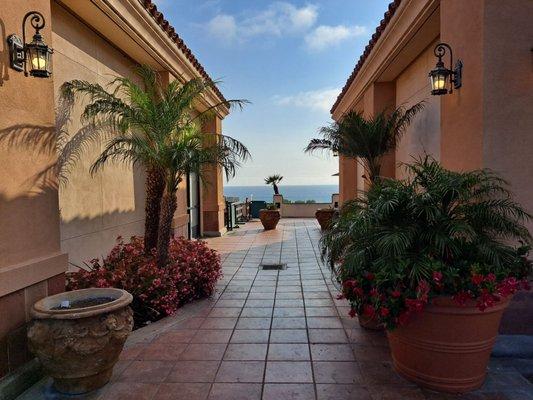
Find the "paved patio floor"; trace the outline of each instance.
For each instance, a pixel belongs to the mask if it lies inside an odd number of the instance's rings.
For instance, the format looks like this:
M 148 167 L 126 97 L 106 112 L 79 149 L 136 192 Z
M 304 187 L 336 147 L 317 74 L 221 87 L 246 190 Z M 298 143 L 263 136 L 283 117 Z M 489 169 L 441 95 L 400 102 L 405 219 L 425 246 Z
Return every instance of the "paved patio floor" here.
M 349 319 L 347 304 L 336 299 L 337 292 L 328 269 L 321 264 L 317 248 L 320 232 L 315 221 L 307 219 L 283 219 L 276 231 L 264 232 L 257 222 L 249 223 L 221 238 L 209 239 L 209 245 L 222 253 L 224 275 L 214 299 L 203 300 L 186 306 L 176 315 L 135 332 L 130 338 L 110 384 L 99 392 L 77 398 L 107 400 L 206 400 L 253 400 L 257 399 L 280 400 L 336 399 L 371 400 L 399 399 L 434 400 L 447 399 L 524 400 L 533 399 L 532 385 L 510 364 L 494 359 L 486 384 L 480 391 L 461 397 L 438 394 L 420 389 L 399 377 L 392 369 L 386 339 L 384 333 L 362 330 L 355 319 Z M 51 390 L 49 380 L 45 380 L 25 394 L 21 399 L 62 398 Z M 259 263 L 287 263 L 287 269 L 280 271 L 266 271 L 258 269 Z

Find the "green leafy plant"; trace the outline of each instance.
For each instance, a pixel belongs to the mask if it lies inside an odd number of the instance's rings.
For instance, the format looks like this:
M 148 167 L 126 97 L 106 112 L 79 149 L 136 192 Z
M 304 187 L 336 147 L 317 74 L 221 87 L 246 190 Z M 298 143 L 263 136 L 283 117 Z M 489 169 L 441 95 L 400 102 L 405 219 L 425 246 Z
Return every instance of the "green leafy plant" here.
M 479 309 L 484 310 L 517 290 L 528 287 L 527 278 L 531 266 L 526 258 L 532 238 L 523 223 L 532 217 L 513 200 L 505 182 L 491 171 L 483 170 L 456 172 L 444 169 L 438 162 L 426 156 L 406 166 L 411 178 L 401 181 L 385 179 L 373 184 L 366 196 L 351 201 L 343 207 L 339 218 L 321 240 L 323 256 L 332 265 L 337 277 L 343 286 L 343 294 L 351 303 L 353 315 L 358 314 L 377 319 L 391 329 L 400 324 L 405 324 L 414 313 L 421 312 L 426 304 L 435 296 L 451 296 L 459 303 L 476 302 Z
M 266 208 L 264 209 L 271 211 L 278 211 L 278 209 L 275 204 L 271 203 L 267 203 Z
M 265 182 L 265 184 L 273 186 L 274 194 L 279 195 L 279 190 L 278 185 L 282 180 L 283 178 L 284 177 L 278 174 L 276 174 L 274 175 L 269 176 L 264 180 Z
M 139 85 L 129 78 L 117 77 L 106 87 L 84 81 L 74 80 L 62 85 L 62 97 L 71 100 L 78 94 L 90 98 L 82 113 L 82 120 L 108 139 L 103 151 L 91 168 L 92 174 L 110 162 L 117 162 L 142 165 L 146 170 L 146 195 L 145 252 L 149 255 L 156 246 L 159 267 L 165 266 L 167 261 L 172 217 L 177 206 L 176 193 L 179 184 L 188 173 L 195 173 L 202 178 L 208 166 L 223 168 L 228 176 L 232 176 L 241 161 L 250 157 L 247 148 L 240 142 L 228 136 L 202 131 L 202 124 L 212 118 L 217 110 L 226 107 L 243 107 L 247 102 L 243 100 L 224 100 L 211 106 L 199 113 L 195 113 L 195 106 L 205 94 L 215 88 L 217 82 L 197 78 L 184 83 L 175 80 L 168 84 L 163 84 L 158 73 L 147 66 L 141 66 L 135 71 L 141 81 Z
M 365 178 L 373 183 L 380 176 L 383 156 L 394 149 L 417 113 L 423 109 L 423 103 L 418 103 L 407 109 L 400 107 L 391 111 L 385 110 L 372 118 L 366 118 L 360 113 L 353 111 L 346 113 L 339 122 L 335 122 L 328 126 L 322 127 L 318 132 L 324 137 L 312 139 L 305 149 L 305 152 L 328 151 L 350 158 L 359 160 L 365 170 Z

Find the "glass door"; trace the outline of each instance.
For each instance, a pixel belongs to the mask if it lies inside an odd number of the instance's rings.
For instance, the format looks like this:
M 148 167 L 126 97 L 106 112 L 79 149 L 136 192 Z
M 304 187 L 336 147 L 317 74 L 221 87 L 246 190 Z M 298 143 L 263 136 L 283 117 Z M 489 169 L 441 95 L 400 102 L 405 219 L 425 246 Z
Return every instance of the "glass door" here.
M 188 203 L 189 225 L 189 238 L 200 238 L 200 185 L 198 176 L 194 173 L 190 173 L 188 177 L 187 185 L 188 195 Z

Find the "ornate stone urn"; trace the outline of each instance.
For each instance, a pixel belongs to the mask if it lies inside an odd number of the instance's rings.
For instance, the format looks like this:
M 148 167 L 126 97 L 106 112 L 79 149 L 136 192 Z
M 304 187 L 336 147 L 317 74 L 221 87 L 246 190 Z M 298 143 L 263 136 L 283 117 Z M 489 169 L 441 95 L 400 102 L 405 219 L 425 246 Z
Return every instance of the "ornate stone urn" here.
M 117 361 L 126 340 L 133 327 L 132 309 L 128 306 L 132 301 L 132 295 L 124 290 L 112 288 L 91 288 L 62 293 L 47 297 L 34 304 L 31 311 L 33 319 L 28 331 L 29 348 L 38 357 L 46 371 L 54 380 L 54 387 L 60 392 L 68 394 L 77 394 L 89 392 L 103 386 L 108 382 L 112 374 L 113 367 Z

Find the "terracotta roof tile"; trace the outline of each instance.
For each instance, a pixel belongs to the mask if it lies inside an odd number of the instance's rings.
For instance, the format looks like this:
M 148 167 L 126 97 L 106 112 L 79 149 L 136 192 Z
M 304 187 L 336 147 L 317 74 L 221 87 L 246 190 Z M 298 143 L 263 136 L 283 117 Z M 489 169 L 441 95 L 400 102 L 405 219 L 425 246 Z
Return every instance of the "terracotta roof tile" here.
M 385 13 L 384 18 L 380 21 L 380 25 L 377 27 L 375 32 L 372 36 L 362 55 L 360 57 L 354 69 L 348 79 L 341 92 L 337 98 L 330 112 L 333 113 L 340 103 L 342 99 L 355 79 L 359 71 L 363 65 L 371 51 L 385 29 L 390 20 L 391 20 L 402 1 L 403 0 L 394 0 L 389 4 L 388 9 Z
M 150 0 L 142 0 L 142 3 L 147 11 L 151 15 L 161 28 L 175 43 L 180 50 L 184 53 L 186 57 L 196 69 L 200 76 L 207 80 L 212 81 L 212 80 L 207 72 L 184 42 L 176 32 L 174 27 L 165 19 L 163 13 L 159 12 L 156 5 Z M 226 100 L 220 90 L 216 87 L 214 87 L 214 92 L 222 101 Z

